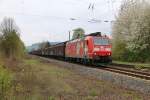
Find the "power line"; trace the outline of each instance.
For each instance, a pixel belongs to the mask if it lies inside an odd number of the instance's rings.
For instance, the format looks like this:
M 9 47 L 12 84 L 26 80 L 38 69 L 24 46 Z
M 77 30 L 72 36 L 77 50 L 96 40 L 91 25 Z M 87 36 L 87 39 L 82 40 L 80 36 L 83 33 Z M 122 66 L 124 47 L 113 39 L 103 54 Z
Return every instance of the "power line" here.
M 35 17 L 33 16 L 40 17 L 46 17 L 50 18 L 63 19 L 67 19 L 69 18 L 63 17 L 62 17 L 58 16 L 60 17 L 56 16 L 47 15 L 33 14 L 29 14 L 21 12 L 1 12 L 0 10 L 0 13 L 5 13 L 18 15 L 27 16 L 31 16 Z
M 13 12 L 12 14 L 20 15 L 25 16 L 33 16 L 42 17 L 46 17 L 52 19 L 67 20 L 76 21 L 74 22 L 81 21 L 79 22 L 84 21 L 91 23 L 104 23 L 102 22 L 106 23 L 110 23 L 108 22 L 112 23 L 114 21 L 110 20 L 103 20 L 95 18 L 94 18 L 95 3 L 96 3 L 95 0 L 90 0 L 90 3 L 88 9 L 88 10 L 92 11 L 90 13 L 92 14 L 93 18 L 92 18 L 89 20 L 83 20 L 79 18 L 75 18 L 71 17 L 73 18 L 65 17 L 55 16 L 47 15 L 33 14 L 28 14 L 21 12 Z M 111 0 L 110 1 L 110 2 L 112 5 L 112 9 L 114 9 L 113 5 L 113 1 Z M 22 0 L 21 4 L 24 5 L 24 0 Z
M 91 23 L 99 23 L 104 22 L 107 23 L 112 21 L 110 20 L 103 20 L 92 18 L 94 19 L 86 20 L 88 21 L 78 18 L 71 18 L 67 17 L 69 18 L 65 17 L 55 16 L 46 15 L 32 14 L 28 14 L 20 12 L 14 12 L 11 14 L 14 14 L 24 16 L 31 16 L 35 17 L 33 16 L 40 17 L 46 17 L 51 19 L 55 19 L 59 20 L 57 19 L 61 20 L 65 20 L 78 21 L 85 21 Z M 8 13 L 6 12 L 0 12 L 1 13 Z M 9 13 L 10 15 L 10 12 Z

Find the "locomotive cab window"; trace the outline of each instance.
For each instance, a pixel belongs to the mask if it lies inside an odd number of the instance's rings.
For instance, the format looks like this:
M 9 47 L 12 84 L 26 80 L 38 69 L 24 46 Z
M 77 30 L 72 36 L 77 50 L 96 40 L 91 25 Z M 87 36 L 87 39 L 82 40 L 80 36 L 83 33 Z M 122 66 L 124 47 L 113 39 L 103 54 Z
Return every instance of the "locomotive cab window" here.
M 94 44 L 97 45 L 110 45 L 109 39 L 105 38 L 94 38 Z

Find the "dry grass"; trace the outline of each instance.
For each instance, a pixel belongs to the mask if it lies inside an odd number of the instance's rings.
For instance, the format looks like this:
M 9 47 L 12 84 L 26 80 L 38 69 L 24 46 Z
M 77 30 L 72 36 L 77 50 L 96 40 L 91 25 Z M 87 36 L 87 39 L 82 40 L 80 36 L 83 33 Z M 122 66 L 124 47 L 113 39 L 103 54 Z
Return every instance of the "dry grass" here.
M 104 82 L 97 80 L 92 77 L 83 76 L 79 75 L 72 71 L 68 69 L 63 68 L 36 58 L 29 57 L 24 60 L 24 61 L 17 64 L 16 68 L 11 69 L 12 72 L 14 76 L 13 86 L 12 89 L 13 95 L 10 96 L 11 100 L 61 100 L 111 100 L 140 100 L 144 99 L 148 100 L 148 96 L 138 93 L 137 92 L 120 88 L 109 83 Z
M 150 70 L 150 63 L 134 63 L 136 62 L 132 63 L 134 62 L 129 62 L 117 61 L 113 61 L 114 63 L 119 64 L 132 65 L 136 67 L 134 68 L 139 67 L 140 69 L 145 68 Z

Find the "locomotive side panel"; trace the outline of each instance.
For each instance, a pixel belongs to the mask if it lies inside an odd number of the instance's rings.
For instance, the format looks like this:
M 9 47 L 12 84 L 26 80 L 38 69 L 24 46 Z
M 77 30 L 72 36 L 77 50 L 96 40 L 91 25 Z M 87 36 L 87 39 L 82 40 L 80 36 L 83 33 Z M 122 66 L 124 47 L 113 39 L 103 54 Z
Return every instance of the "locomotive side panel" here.
M 77 58 L 86 58 L 84 57 L 88 58 L 89 57 L 88 52 L 89 47 L 87 43 L 87 39 L 86 41 L 84 37 L 83 39 L 78 39 L 71 41 L 67 42 L 66 45 L 66 50 L 65 48 L 66 56 L 65 54 L 66 57 Z
M 75 39 L 77 40 L 70 41 L 66 43 L 66 51 L 65 49 L 66 54 L 65 56 L 70 58 L 77 59 L 79 58 L 81 61 L 81 62 L 86 60 L 86 62 L 92 61 L 97 62 L 107 62 L 111 61 L 111 44 L 109 42 L 109 38 L 105 36 L 86 36 L 86 37 L 79 39 Z

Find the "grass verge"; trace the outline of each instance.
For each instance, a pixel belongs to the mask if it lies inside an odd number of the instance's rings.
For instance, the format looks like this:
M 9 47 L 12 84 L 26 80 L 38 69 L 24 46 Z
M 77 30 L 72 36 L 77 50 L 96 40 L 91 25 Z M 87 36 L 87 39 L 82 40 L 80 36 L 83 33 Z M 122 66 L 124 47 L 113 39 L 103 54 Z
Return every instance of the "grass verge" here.
M 150 69 L 150 63 L 136 63 L 128 62 L 118 61 L 114 61 L 112 62 L 118 64 L 131 65 L 138 69 L 147 68 L 145 69 Z
M 109 83 L 105 82 L 95 79 L 92 77 L 83 76 L 79 75 L 71 70 L 63 68 L 54 64 L 47 62 L 35 57 L 29 57 L 28 59 L 24 59 L 21 63 L 20 61 L 15 68 L 11 68 L 8 70 L 11 70 L 13 76 L 12 91 L 12 95 L 8 97 L 12 99 L 7 100 L 61 100 L 59 99 L 66 100 L 128 100 L 126 99 L 133 100 L 139 100 L 146 99 L 150 98 L 146 95 L 138 93 L 138 92 L 125 89 L 116 86 Z

